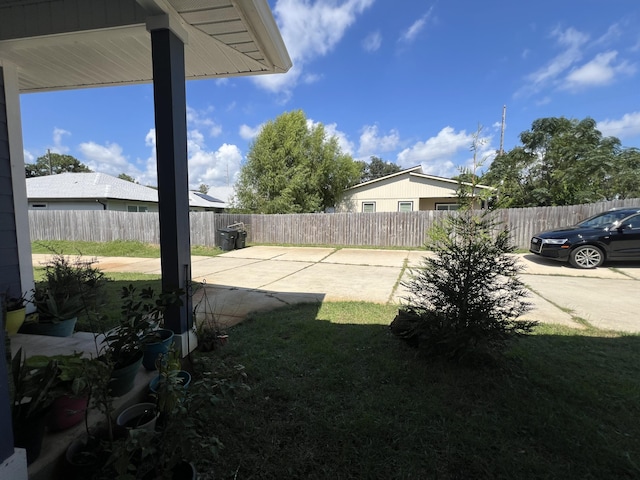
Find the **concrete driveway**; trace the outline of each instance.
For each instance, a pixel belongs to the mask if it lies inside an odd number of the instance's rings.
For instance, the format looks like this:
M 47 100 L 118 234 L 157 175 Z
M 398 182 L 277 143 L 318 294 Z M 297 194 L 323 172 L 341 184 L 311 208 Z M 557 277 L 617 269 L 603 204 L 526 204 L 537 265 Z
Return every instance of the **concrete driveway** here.
M 409 279 L 411 267 L 418 267 L 426 252 L 420 251 L 343 248 L 255 246 L 228 252 L 215 257 L 192 257 L 192 276 L 195 281 L 205 282 L 206 286 L 194 295 L 194 302 L 200 301 L 200 311 L 212 312 L 221 324 L 235 324 L 249 313 L 294 303 L 349 300 L 383 303 L 400 303 L 405 291 L 400 282 Z M 544 322 L 580 327 L 579 318 L 598 328 L 640 333 L 640 263 L 607 266 L 592 270 L 578 270 L 561 263 L 543 259 L 531 254 L 520 254 L 519 258 L 523 265 L 522 279 L 531 291 L 531 302 L 535 308 L 523 318 Z M 118 257 L 98 257 L 98 267 L 107 272 L 123 272 L 160 273 L 160 260 Z M 34 266 L 44 261 L 45 256 L 34 254 Z

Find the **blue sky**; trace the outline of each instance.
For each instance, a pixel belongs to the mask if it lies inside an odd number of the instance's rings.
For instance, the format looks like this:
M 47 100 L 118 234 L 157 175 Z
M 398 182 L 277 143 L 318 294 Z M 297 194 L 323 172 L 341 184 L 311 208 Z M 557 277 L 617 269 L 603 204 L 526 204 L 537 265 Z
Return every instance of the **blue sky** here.
M 499 148 L 502 107 L 507 105 L 504 147 L 508 150 L 519 144 L 518 137 L 537 118 L 555 116 L 582 119 L 588 116 L 596 120 L 603 134 L 617 136 L 626 147 L 640 147 L 640 3 L 635 0 L 575 0 L 526 2 L 497 0 L 404 1 L 380 0 L 269 0 L 294 66 L 286 75 L 187 81 L 190 186 L 195 189 L 202 183 L 214 187 L 211 192 L 223 198 L 233 184 L 253 140 L 263 124 L 288 111 L 302 109 L 310 122 L 321 122 L 329 133 L 337 136 L 344 152 L 367 161 L 372 154 L 406 168 L 421 164 L 425 172 L 441 176 L 455 176 L 460 166 L 470 165 L 472 136 L 482 124 L 482 153 L 487 166 L 491 160 L 489 154 Z M 31 163 L 48 150 L 73 155 L 94 170 L 114 175 L 125 172 L 144 184 L 156 184 L 152 85 L 27 94 L 21 96 L 25 160 Z

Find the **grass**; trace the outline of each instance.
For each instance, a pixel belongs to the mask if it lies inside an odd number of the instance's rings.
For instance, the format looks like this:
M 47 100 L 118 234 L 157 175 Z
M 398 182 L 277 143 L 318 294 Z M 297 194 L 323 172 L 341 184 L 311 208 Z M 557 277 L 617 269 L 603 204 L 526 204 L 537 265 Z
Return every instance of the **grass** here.
M 136 273 L 122 273 L 110 272 L 104 275 L 109 280 L 106 285 L 104 296 L 105 305 L 101 308 L 99 313 L 106 316 L 106 321 L 100 326 L 105 330 L 112 328 L 118 324 L 120 314 L 121 296 L 122 288 L 132 284 L 140 291 L 145 288 L 150 288 L 159 293 L 161 290 L 161 276 L 159 275 Z M 76 331 L 90 331 L 96 327 L 90 323 L 85 314 L 81 313 L 78 317 L 78 321 L 76 325 Z M 34 278 L 36 282 L 43 281 L 45 268 L 37 266 L 34 270 Z
M 112 257 L 127 257 L 160 258 L 160 249 L 159 245 L 146 244 L 141 242 L 133 241 L 92 242 L 80 241 L 37 241 L 32 243 L 32 253 L 41 254 L 49 254 L 53 251 L 69 255 L 109 256 Z M 215 256 L 225 252 L 220 249 L 215 247 L 197 246 L 191 246 L 191 254 L 199 256 Z
M 215 471 L 217 479 L 270 479 L 293 478 L 318 479 L 619 479 L 640 477 L 640 342 L 640 337 L 593 330 L 576 330 L 554 326 L 540 326 L 534 335 L 516 341 L 499 368 L 482 370 L 426 361 L 387 332 L 396 307 L 350 302 L 292 306 L 255 316 L 230 330 L 230 343 L 217 353 L 225 361 L 245 365 L 251 390 L 236 397 L 232 403 L 216 406 L 216 421 L 212 431 L 225 445 Z

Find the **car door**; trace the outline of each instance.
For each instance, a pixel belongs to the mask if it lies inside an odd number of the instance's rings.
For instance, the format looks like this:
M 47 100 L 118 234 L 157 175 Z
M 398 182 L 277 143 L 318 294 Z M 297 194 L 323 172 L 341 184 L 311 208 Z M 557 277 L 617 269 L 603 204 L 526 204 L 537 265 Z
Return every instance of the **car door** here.
M 615 228 L 610 231 L 610 249 L 609 258 L 614 259 L 640 259 L 640 213 L 627 218 L 616 230 Z

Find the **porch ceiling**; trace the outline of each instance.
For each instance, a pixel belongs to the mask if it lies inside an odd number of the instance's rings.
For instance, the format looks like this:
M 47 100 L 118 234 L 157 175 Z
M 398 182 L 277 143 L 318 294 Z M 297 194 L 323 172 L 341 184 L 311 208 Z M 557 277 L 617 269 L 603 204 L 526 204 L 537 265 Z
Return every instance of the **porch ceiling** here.
M 9 62 L 18 67 L 20 92 L 32 92 L 152 82 L 152 60 L 149 28 L 167 25 L 185 41 L 186 79 L 209 78 L 286 72 L 291 66 L 291 62 L 266 0 L 0 0 L 0 63 Z

